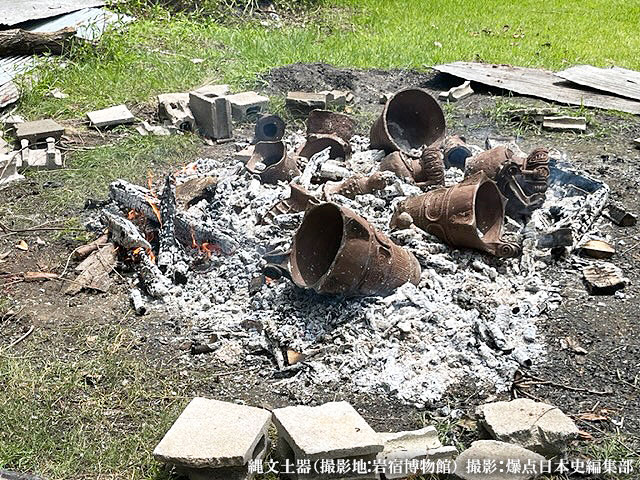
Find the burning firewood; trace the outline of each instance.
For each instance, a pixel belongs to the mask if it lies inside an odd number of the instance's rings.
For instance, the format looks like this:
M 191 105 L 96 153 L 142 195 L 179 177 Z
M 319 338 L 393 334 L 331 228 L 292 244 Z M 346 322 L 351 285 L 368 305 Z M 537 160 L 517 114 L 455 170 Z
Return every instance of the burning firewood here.
M 237 250 L 238 244 L 232 237 L 222 232 L 215 231 L 199 223 L 184 212 L 177 211 L 175 215 L 175 238 L 184 245 L 191 246 L 194 241 L 199 245 L 206 244 L 217 245 L 224 254 L 230 254 Z M 147 220 L 158 225 L 160 221 L 159 213 L 156 214 L 157 205 L 148 189 L 130 183 L 123 180 L 119 180 L 110 184 L 110 195 L 115 202 L 126 210 L 135 210 L 143 213 Z

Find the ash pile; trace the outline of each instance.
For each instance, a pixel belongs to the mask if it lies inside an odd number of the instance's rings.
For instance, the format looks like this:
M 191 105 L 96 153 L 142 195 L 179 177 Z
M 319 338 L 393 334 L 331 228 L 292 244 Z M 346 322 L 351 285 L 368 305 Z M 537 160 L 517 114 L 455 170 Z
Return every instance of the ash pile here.
M 148 188 L 119 180 L 110 185 L 111 202 L 101 216 L 125 261 L 136 270 L 131 297 L 138 314 L 156 308 L 179 322 L 179 334 L 167 326 L 170 344 L 191 346 L 180 359 L 186 366 L 217 359 L 237 368 L 256 367 L 264 377 L 275 377 L 303 400 L 309 384 L 327 389 L 340 385 L 353 391 L 391 394 L 403 402 L 422 407 L 440 400 L 450 386 L 463 382 L 477 386 L 479 393 L 489 394 L 509 388 L 516 370 L 529 367 L 544 356 L 544 340 L 537 321 L 561 303 L 558 284 L 543 280 L 547 269 L 601 268 L 601 264 L 576 255 L 586 240 L 598 237 L 596 222 L 607 202 L 609 187 L 576 171 L 561 153 L 543 146 L 524 153 L 516 144 L 490 140 L 483 146 L 469 144 L 460 136 L 447 136 L 443 111 L 425 90 L 413 88 L 392 95 L 370 131 L 370 138 L 354 135 L 356 123 L 349 115 L 316 109 L 308 114 L 307 132 L 288 132 L 279 116 L 263 115 L 256 124 L 256 136 L 236 158 L 200 158 Z

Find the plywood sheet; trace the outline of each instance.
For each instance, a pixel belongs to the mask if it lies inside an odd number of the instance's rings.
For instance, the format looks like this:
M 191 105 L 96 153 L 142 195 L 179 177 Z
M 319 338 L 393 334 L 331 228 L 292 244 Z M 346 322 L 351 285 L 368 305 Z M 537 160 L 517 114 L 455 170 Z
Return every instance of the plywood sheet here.
M 579 65 L 567 69 L 555 74 L 559 77 L 579 85 L 614 94 L 620 96 L 636 100 L 640 100 L 640 72 L 617 67 L 611 68 L 600 68 L 589 65 Z
M 454 62 L 433 67 L 435 70 L 468 80 L 511 91 L 523 95 L 536 97 L 564 104 L 575 105 L 583 105 L 588 107 L 615 110 L 636 114 L 640 114 L 640 102 L 607 94 L 572 87 L 576 86 L 558 77 L 551 71 L 531 68 L 502 65 L 465 62 Z

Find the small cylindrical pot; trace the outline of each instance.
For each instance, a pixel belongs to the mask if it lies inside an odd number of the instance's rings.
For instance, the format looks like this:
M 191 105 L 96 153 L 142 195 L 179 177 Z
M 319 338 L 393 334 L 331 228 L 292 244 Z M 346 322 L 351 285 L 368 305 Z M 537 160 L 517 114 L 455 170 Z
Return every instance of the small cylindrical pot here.
M 399 204 L 391 220 L 391 227 L 394 229 L 401 214 L 408 213 L 416 226 L 434 235 L 444 242 L 452 246 L 478 249 L 499 257 L 514 257 L 521 253 L 520 247 L 516 244 L 503 241 L 501 237 L 504 221 L 506 199 L 499 191 L 495 182 L 489 179 L 483 172 L 479 172 L 460 183 L 449 187 L 437 189 L 422 195 L 411 197 Z
M 443 112 L 439 104 L 429 93 L 422 89 L 413 88 L 400 91 L 390 98 L 387 102 L 380 117 L 374 123 L 370 132 L 371 148 L 384 150 L 388 153 L 395 151 L 401 151 L 407 154 L 413 155 L 424 147 L 429 146 L 444 138 L 446 126 Z
M 408 251 L 392 242 L 388 237 L 376 229 L 367 221 L 351 210 L 333 203 L 324 203 L 308 208 L 301 225 L 294 236 L 289 259 L 289 273 L 294 283 L 300 287 L 312 289 L 318 293 L 351 296 L 385 295 L 407 282 L 418 284 L 421 270 L 417 259 Z
M 272 114 L 263 114 L 258 119 L 255 126 L 254 143 L 268 141 L 278 141 L 282 139 L 285 129 L 285 124 L 280 116 Z
M 273 142 L 258 142 L 255 146 L 253 155 L 251 156 L 246 165 L 248 171 L 258 175 L 263 183 L 275 184 L 279 181 L 289 181 L 293 178 L 301 173 L 297 166 L 295 158 L 288 155 L 285 144 L 281 141 Z M 260 163 L 264 164 L 265 168 L 261 171 L 256 167 Z
M 450 167 L 452 166 L 464 170 L 466 161 L 468 157 L 472 156 L 472 151 L 466 144 L 465 140 L 459 136 L 455 135 L 446 138 L 443 142 L 442 149 L 443 147 L 444 160 L 445 166 Z

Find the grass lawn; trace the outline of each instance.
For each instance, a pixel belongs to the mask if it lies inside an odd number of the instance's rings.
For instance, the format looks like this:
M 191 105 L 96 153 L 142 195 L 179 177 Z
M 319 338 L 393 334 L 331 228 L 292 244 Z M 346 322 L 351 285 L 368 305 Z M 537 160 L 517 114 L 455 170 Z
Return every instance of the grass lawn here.
M 16 112 L 30 119 L 51 117 L 73 123 L 81 130 L 85 112 L 121 103 L 137 109 L 153 103 L 154 94 L 187 90 L 208 82 L 229 82 L 234 88 L 261 87 L 257 75 L 273 67 L 294 62 L 320 62 L 353 67 L 408 67 L 422 69 L 437 63 L 460 60 L 508 63 L 558 69 L 574 64 L 615 65 L 640 69 L 640 36 L 637 32 L 640 2 L 585 0 L 581 2 L 562 0 L 507 2 L 500 0 L 446 0 L 434 1 L 326 0 L 305 14 L 284 17 L 284 27 L 263 27 L 258 21 L 218 23 L 211 17 L 199 14 L 172 14 L 158 7 L 136 12 L 137 19 L 124 32 L 108 32 L 97 47 L 76 46 L 68 58 L 48 60 L 25 85 L 26 91 Z M 39 331 L 15 352 L 0 352 L 0 467 L 41 473 L 52 479 L 97 478 L 139 479 L 161 477 L 149 452 L 196 387 L 170 385 L 171 376 L 157 366 L 144 364 L 124 342 L 132 333 L 126 318 L 118 318 L 113 325 L 96 326 L 92 322 L 62 331 L 70 353 L 59 357 L 54 337 Z M 195 136 L 139 137 L 133 132 L 105 146 L 70 154 L 64 171 L 29 174 L 38 182 L 52 181 L 64 183 L 65 188 L 45 191 L 36 203 L 52 217 L 75 217 L 87 196 L 104 196 L 109 182 L 118 177 L 137 179 L 151 169 L 181 164 L 196 153 L 200 141 Z M 24 201 L 0 206 L 0 220 L 11 212 L 36 213 L 35 204 Z M 57 87 L 69 96 L 59 100 L 46 94 Z

